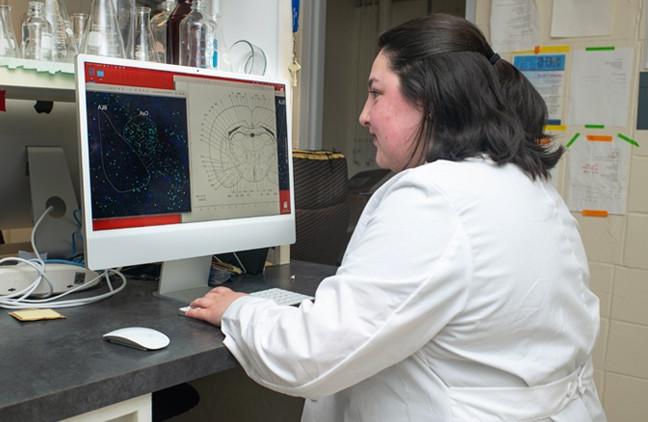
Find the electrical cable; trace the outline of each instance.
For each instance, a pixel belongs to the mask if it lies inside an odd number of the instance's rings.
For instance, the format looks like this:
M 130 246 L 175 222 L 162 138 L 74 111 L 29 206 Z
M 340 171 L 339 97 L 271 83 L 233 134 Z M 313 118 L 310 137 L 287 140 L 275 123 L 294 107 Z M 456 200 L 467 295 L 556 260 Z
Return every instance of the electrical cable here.
M 36 259 L 26 259 L 18 257 L 9 257 L 0 259 L 0 265 L 9 262 L 21 263 L 32 267 L 36 273 L 36 277 L 26 288 L 8 295 L 0 295 L 0 308 L 13 309 L 56 308 L 61 308 L 79 306 L 97 302 L 112 296 L 124 289 L 127 283 L 126 277 L 117 269 L 106 269 L 96 277 L 60 294 L 54 295 L 54 288 L 47 276 L 46 263 L 42 258 L 36 246 L 35 239 L 35 234 L 42 220 L 54 209 L 51 205 L 43 212 L 34 225 L 31 235 L 31 245 Z M 62 300 L 60 299 L 79 290 L 93 286 L 99 283 L 101 278 L 105 278 L 109 291 L 95 296 L 83 298 Z M 27 299 L 39 286 L 44 279 L 48 287 L 48 292 L 39 299 Z M 116 289 L 113 286 L 109 277 L 113 274 L 121 279 L 121 284 Z M 59 260 L 48 260 L 47 262 L 65 263 L 69 265 L 84 266 L 75 261 Z

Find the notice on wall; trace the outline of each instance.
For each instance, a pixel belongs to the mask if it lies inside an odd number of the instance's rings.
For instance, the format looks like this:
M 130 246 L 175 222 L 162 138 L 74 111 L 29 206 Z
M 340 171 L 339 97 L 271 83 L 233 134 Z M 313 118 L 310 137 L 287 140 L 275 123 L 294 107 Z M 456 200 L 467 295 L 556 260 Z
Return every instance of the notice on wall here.
M 553 1 L 553 5 L 551 29 L 551 37 L 574 37 L 595 36 L 610 35 L 612 9 L 611 4 L 611 0 L 561 0 L 559 1 Z
M 572 211 L 595 210 L 604 210 L 611 214 L 625 214 L 629 175 L 629 167 L 632 146 L 618 136 L 600 135 L 589 135 L 573 143 L 568 150 L 568 187 L 567 204 Z
M 563 115 L 565 70 L 566 54 L 526 54 L 524 55 L 515 55 L 513 58 L 513 65 L 520 70 L 532 84 L 540 94 L 545 101 L 548 111 L 548 125 L 563 125 Z
M 492 0 L 491 7 L 490 32 L 491 32 L 491 45 L 494 51 L 501 53 L 522 50 L 527 50 L 532 48 L 540 43 L 538 16 L 535 0 Z
M 568 115 L 570 125 L 585 125 L 592 124 L 608 126 L 626 127 L 628 123 L 634 52 L 632 48 L 616 48 L 612 46 L 605 46 L 574 50 L 573 54 Z

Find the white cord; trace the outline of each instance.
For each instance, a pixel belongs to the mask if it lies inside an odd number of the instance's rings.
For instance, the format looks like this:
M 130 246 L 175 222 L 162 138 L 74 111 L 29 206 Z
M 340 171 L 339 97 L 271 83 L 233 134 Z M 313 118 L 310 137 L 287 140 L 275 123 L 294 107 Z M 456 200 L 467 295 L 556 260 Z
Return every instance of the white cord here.
M 17 257 L 0 258 L 0 265 L 6 262 L 16 262 L 25 264 L 33 268 L 36 272 L 36 278 L 25 288 L 9 295 L 0 295 L 0 308 L 13 309 L 56 308 L 79 306 L 97 302 L 112 296 L 124 289 L 127 283 L 126 277 L 120 271 L 113 269 L 105 270 L 96 277 L 69 290 L 60 294 L 53 296 L 54 288 L 47 276 L 45 263 L 38 251 L 35 242 L 35 234 L 38 227 L 44 218 L 54 208 L 49 206 L 35 223 L 31 235 L 31 245 L 36 258 L 29 260 Z M 84 298 L 65 300 L 60 299 L 76 291 L 90 287 L 98 283 L 101 277 L 105 278 L 109 291 L 100 295 Z M 47 283 L 48 291 L 42 299 L 27 299 L 37 289 L 43 280 Z M 110 280 L 110 274 L 115 274 L 122 280 L 121 285 L 115 289 Z

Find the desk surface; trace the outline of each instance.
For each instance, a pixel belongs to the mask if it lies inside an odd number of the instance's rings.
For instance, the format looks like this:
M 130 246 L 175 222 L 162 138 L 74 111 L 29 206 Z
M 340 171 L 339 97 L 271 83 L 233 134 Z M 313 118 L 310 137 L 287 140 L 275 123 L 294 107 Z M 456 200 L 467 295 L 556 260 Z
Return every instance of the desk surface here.
M 221 343 L 224 337 L 220 330 L 203 322 L 190 319 L 178 314 L 179 301 L 153 296 L 158 287 L 155 281 L 131 280 L 124 291 L 109 299 L 90 305 L 59 310 L 67 319 L 60 320 L 20 323 L 5 312 L 0 313 L 0 386 L 0 421 L 39 421 L 58 420 L 232 368 L 239 364 Z M 233 289 L 250 292 L 270 287 L 278 287 L 312 295 L 321 280 L 335 271 L 335 267 L 296 261 L 290 264 L 267 268 L 263 276 L 248 276 L 227 285 Z M 102 341 L 103 333 L 127 326 L 144 326 L 160 330 L 169 336 L 171 343 L 166 349 L 146 352 Z

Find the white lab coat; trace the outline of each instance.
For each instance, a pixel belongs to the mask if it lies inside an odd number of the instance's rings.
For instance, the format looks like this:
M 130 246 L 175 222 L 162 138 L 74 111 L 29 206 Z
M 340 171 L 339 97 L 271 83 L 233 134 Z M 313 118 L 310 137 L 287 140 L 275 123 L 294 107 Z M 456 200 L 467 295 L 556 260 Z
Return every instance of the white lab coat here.
M 473 159 L 462 162 L 438 161 L 399 173 L 373 195 L 360 219 L 338 272 L 320 283 L 314 303 L 304 301 L 299 308 L 278 306 L 268 300 L 251 297 L 239 298 L 225 312 L 222 324 L 226 344 L 252 379 L 273 390 L 306 398 L 302 422 L 500 421 L 606 421 L 592 380 L 590 356 L 599 328 L 598 298 L 588 289 L 588 265 L 575 220 L 550 183 L 529 180 L 515 165 L 496 166 L 489 159 Z

